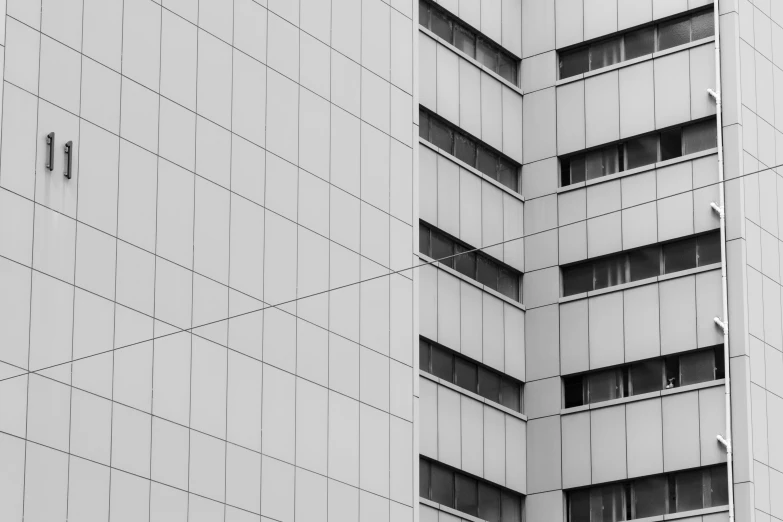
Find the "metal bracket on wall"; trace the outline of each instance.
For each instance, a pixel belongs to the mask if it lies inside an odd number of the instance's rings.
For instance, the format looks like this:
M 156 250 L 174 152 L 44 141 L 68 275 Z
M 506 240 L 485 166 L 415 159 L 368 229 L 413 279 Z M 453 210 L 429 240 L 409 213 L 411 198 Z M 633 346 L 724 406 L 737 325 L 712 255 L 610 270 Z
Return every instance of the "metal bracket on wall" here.
M 49 171 L 53 171 L 54 165 L 54 151 L 55 133 L 51 131 L 47 136 L 46 140 L 47 148 L 47 154 L 46 167 Z
M 68 141 L 65 145 L 64 151 L 65 155 L 65 170 L 64 175 L 67 179 L 71 179 L 72 173 L 72 150 L 73 146 L 72 141 Z

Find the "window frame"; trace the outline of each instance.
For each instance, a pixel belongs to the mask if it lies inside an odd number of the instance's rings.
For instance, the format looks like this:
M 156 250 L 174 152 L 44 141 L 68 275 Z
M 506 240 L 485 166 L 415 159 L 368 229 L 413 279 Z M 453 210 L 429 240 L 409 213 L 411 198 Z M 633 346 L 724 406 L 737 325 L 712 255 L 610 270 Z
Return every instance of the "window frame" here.
M 572 46 L 558 51 L 558 80 L 562 80 L 591 72 L 598 71 L 607 67 L 680 46 L 714 37 L 715 31 L 713 19 L 712 26 L 712 34 L 694 39 L 693 23 L 695 19 L 708 13 L 712 15 L 712 9 L 699 7 L 685 14 L 680 13 L 670 17 L 634 27 L 605 37 L 598 38 L 588 42 Z M 688 42 L 662 48 L 660 44 L 661 26 L 671 25 L 688 20 Z M 652 28 L 652 49 L 647 53 L 640 54 L 629 59 L 628 56 L 626 39 L 629 35 Z M 613 41 L 617 40 L 619 44 L 619 59 L 612 63 L 593 68 L 593 49 Z M 579 72 L 563 76 L 563 59 L 586 51 L 584 66 L 578 68 Z
M 504 154 L 464 131 L 428 109 L 419 105 L 419 137 L 434 146 L 493 180 L 517 194 L 521 194 L 521 165 Z M 443 149 L 433 139 L 433 130 L 438 124 L 447 128 L 451 134 L 451 145 L 449 150 Z M 466 161 L 457 154 L 457 148 L 458 138 L 472 143 L 474 154 L 472 165 Z M 495 169 L 494 176 L 484 170 L 480 165 L 480 153 L 484 154 L 483 158 L 494 157 Z M 514 173 L 513 187 L 500 180 L 503 165 L 509 166 Z
M 563 155 L 559 157 L 560 181 L 560 187 L 565 187 L 624 172 L 634 169 L 653 166 L 660 162 L 673 160 L 715 148 L 713 147 L 686 153 L 686 144 L 683 136 L 690 130 L 696 128 L 714 129 L 717 141 L 717 121 L 714 115 L 644 134 L 630 137 L 620 141 L 603 145 L 589 149 Z M 607 152 L 611 153 L 616 150 L 618 170 L 614 172 L 605 172 L 596 176 L 588 177 L 588 157 Z M 635 155 L 630 153 L 629 148 L 634 142 L 650 138 L 655 138 L 655 161 L 631 166 L 630 159 Z M 674 156 L 664 159 L 661 142 L 663 135 L 667 134 L 678 131 L 680 146 L 680 152 L 678 156 Z M 583 165 L 582 172 L 572 170 L 572 164 Z M 712 121 L 713 125 L 707 126 L 708 122 Z
M 430 0 L 419 0 L 419 10 L 426 8 L 426 23 L 422 23 L 422 16 L 419 17 L 419 25 L 436 35 L 460 52 L 468 56 L 485 68 L 516 87 L 520 87 L 521 58 L 508 51 L 499 43 L 490 38 L 480 31 L 460 19 Z M 446 39 L 432 29 L 433 11 L 450 22 L 450 38 Z M 472 36 L 473 50 L 472 55 L 466 52 L 457 45 L 456 36 L 457 31 Z M 479 59 L 479 48 L 480 42 L 493 52 L 495 56 L 495 68 L 491 67 Z M 509 78 L 501 73 L 502 67 L 502 57 L 512 64 L 512 73 Z
M 517 413 L 524 414 L 524 382 L 460 354 L 449 348 L 434 342 L 422 336 L 419 336 L 419 358 L 420 364 L 419 369 L 429 374 L 451 383 L 460 388 L 482 397 L 494 403 Z M 436 350 L 440 350 L 452 356 L 452 373 L 451 378 L 445 378 L 434 373 L 432 364 L 434 359 L 432 353 Z M 479 371 L 483 371 L 497 376 L 499 380 L 498 399 L 494 400 L 481 393 Z M 476 389 L 472 390 L 458 383 L 457 366 L 457 362 L 470 364 L 476 375 Z M 518 410 L 504 404 L 504 384 L 514 384 L 517 388 L 516 398 L 519 405 Z M 421 367 L 422 359 L 421 351 L 424 347 L 428 352 L 428 368 Z

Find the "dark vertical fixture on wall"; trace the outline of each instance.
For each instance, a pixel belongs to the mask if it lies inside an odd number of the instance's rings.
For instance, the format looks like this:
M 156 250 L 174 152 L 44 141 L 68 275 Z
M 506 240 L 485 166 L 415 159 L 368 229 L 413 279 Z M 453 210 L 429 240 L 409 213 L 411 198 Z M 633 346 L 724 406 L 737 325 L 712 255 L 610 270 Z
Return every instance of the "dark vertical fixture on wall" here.
M 64 174 L 67 179 L 71 179 L 72 171 L 72 141 L 68 141 L 65 145 L 65 161 L 66 165 Z
M 47 148 L 47 155 L 46 168 L 50 171 L 52 171 L 54 167 L 54 149 L 55 133 L 51 131 L 47 136 L 46 140 Z

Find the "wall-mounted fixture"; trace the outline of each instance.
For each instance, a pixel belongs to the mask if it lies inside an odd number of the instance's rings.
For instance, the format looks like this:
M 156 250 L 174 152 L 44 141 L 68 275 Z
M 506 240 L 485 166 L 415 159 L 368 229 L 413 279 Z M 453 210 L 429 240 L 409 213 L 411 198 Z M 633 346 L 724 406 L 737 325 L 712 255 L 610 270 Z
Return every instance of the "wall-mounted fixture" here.
M 65 156 L 65 170 L 64 174 L 67 179 L 71 179 L 72 173 L 72 148 L 73 146 L 72 141 L 68 141 L 65 145 L 65 150 L 64 148 Z
M 55 133 L 51 131 L 47 136 L 46 140 L 47 148 L 47 156 L 46 167 L 49 171 L 53 171 L 54 165 L 54 151 Z

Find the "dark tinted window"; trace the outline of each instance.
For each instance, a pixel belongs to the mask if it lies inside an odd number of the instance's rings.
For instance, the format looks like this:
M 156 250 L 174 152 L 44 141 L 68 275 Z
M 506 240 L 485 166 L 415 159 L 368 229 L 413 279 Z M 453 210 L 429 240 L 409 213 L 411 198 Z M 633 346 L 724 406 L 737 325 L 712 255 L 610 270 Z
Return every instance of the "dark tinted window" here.
M 585 72 L 589 70 L 589 48 L 581 48 L 574 51 L 561 53 L 559 62 L 560 74 L 560 78 L 565 78 L 577 75 Z
M 660 249 L 657 247 L 648 247 L 629 252 L 630 278 L 631 281 L 636 281 L 660 275 Z
M 704 38 L 709 37 L 714 35 L 714 14 L 711 10 L 694 16 L 692 19 L 691 38 L 693 41 Z
M 501 518 L 500 499 L 500 489 L 484 484 L 480 484 L 478 489 L 479 503 L 478 517 L 489 522 L 500 522 Z
M 451 21 L 447 18 L 438 10 L 433 9 L 431 12 L 431 25 L 430 27 L 431 31 L 449 43 L 452 43 L 452 28 Z
M 500 390 L 500 376 L 481 367 L 478 368 L 478 393 L 484 397 L 495 402 L 499 402 Z
M 717 147 L 717 129 L 715 120 L 710 119 L 684 127 L 682 135 L 683 145 L 683 154 L 685 155 L 711 149 Z
M 483 65 L 494 71 L 497 69 L 497 51 L 486 42 L 479 38 L 477 44 L 476 59 Z
M 498 265 L 494 263 L 490 260 L 482 256 L 480 256 L 477 261 L 477 280 L 481 283 L 493 289 L 497 289 L 498 281 L 499 269 Z
M 622 38 L 614 38 L 592 44 L 590 48 L 590 69 L 593 70 L 612 65 L 621 61 L 622 43 Z
M 671 159 L 679 157 L 682 155 L 682 146 L 681 131 L 680 128 L 666 131 L 660 133 L 660 156 L 661 161 L 665 161 Z
M 515 411 L 521 411 L 521 405 L 520 403 L 521 399 L 520 386 L 518 383 L 507 378 L 503 378 L 501 381 L 501 404 L 506 407 Z
M 505 186 L 514 191 L 519 192 L 518 181 L 518 168 L 514 165 L 500 157 L 499 159 L 499 164 L 498 181 Z
M 721 256 L 720 243 L 721 239 L 720 234 L 707 234 L 699 237 L 697 242 L 698 252 L 698 266 L 704 266 L 721 262 Z
M 431 498 L 430 487 L 430 482 L 431 466 L 428 461 L 420 460 L 420 496 L 424 498 Z
M 507 268 L 500 267 L 499 271 L 498 286 L 497 290 L 502 294 L 514 300 L 519 301 L 519 278 L 515 273 Z
M 634 518 L 650 517 L 666 513 L 667 483 L 667 478 L 663 476 L 651 477 L 638 480 L 633 483 L 633 512 Z
M 476 516 L 479 512 L 478 507 L 477 481 L 464 475 L 457 474 L 455 478 L 456 488 L 456 509 L 463 512 Z
M 624 36 L 625 52 L 625 59 L 630 60 L 654 52 L 654 27 L 648 27 L 628 33 Z
M 431 256 L 430 232 L 428 228 L 421 224 L 420 223 L 419 232 L 419 251 L 427 256 Z
M 475 393 L 477 392 L 477 366 L 474 364 L 462 358 L 456 358 L 455 364 L 456 374 L 456 384 L 461 387 Z
M 564 378 L 564 404 L 565 408 L 577 407 L 587 403 L 584 393 L 583 380 L 582 376 L 577 377 L 570 377 Z
M 431 373 L 430 359 L 430 348 L 429 344 L 425 342 L 420 340 L 419 347 L 419 359 L 420 369 Z
M 476 253 L 468 250 L 470 249 L 465 248 L 460 245 L 456 245 L 456 253 L 463 253 L 455 257 L 455 269 L 461 273 L 475 279 L 476 275 Z
M 621 284 L 628 282 L 627 271 L 628 264 L 625 256 L 613 256 L 596 261 L 594 265 L 595 289 L 600 289 Z
M 620 168 L 618 150 L 618 146 L 612 146 L 589 152 L 585 156 L 585 169 L 586 179 L 589 180 L 619 172 Z
M 622 397 L 622 385 L 621 374 L 619 370 L 608 370 L 589 375 L 588 380 L 588 397 L 590 403 L 595 403 Z
M 676 512 L 680 512 L 701 509 L 704 507 L 703 494 L 703 474 L 701 470 L 695 470 L 686 472 L 678 473 L 675 477 Z
M 475 56 L 476 46 L 476 38 L 473 33 L 461 27 L 456 27 L 454 33 L 454 45 L 460 50 L 472 57 Z
M 476 143 L 473 141 L 468 139 L 462 135 L 457 135 L 455 138 L 455 155 L 457 158 L 471 166 L 476 165 Z
M 569 496 L 569 506 L 568 504 L 569 518 L 569 522 L 590 522 L 590 493 L 588 489 L 581 490 L 572 492 Z
M 631 169 L 655 163 L 658 157 L 658 141 L 655 135 L 644 136 L 630 140 L 626 143 L 626 148 L 627 168 Z
M 593 268 L 592 264 L 581 264 L 562 268 L 563 288 L 563 295 L 566 296 L 586 292 L 593 290 Z
M 451 155 L 453 148 L 453 133 L 451 129 L 440 121 L 433 119 L 431 119 L 430 125 L 431 141 L 434 145 L 442 149 Z
M 496 155 L 484 147 L 479 146 L 477 153 L 477 169 L 481 172 L 494 179 L 497 179 L 498 175 L 498 160 Z
M 451 353 L 436 347 L 433 347 L 432 354 L 432 374 L 447 381 L 452 382 L 453 380 L 454 366 L 454 358 Z
M 631 392 L 632 395 L 636 395 L 663 390 L 663 370 L 661 360 L 653 360 L 634 364 L 629 369 Z
M 431 500 L 449 507 L 455 507 L 454 498 L 454 473 L 449 470 L 437 465 L 432 465 L 431 480 Z
M 725 466 L 718 466 L 710 469 L 710 486 L 709 505 L 705 506 L 706 507 L 724 506 L 728 504 L 728 487 L 727 470 Z
M 709 381 L 715 379 L 715 364 L 714 360 L 715 356 L 714 352 L 710 350 L 706 350 L 680 356 L 680 385 L 683 386 Z
M 501 518 L 502 522 L 522 522 L 522 511 L 521 498 L 505 491 L 501 492 Z
M 696 241 L 693 237 L 688 239 L 663 245 L 664 269 L 664 273 L 667 274 L 693 268 L 697 266 L 696 249 Z
M 690 18 L 678 19 L 671 21 L 662 23 L 658 25 L 658 51 L 663 50 L 690 42 Z

